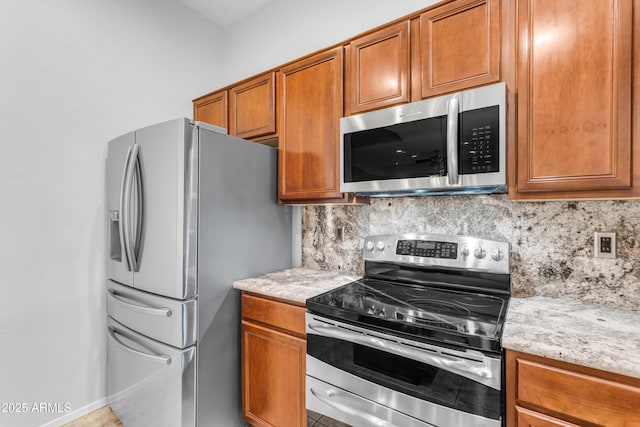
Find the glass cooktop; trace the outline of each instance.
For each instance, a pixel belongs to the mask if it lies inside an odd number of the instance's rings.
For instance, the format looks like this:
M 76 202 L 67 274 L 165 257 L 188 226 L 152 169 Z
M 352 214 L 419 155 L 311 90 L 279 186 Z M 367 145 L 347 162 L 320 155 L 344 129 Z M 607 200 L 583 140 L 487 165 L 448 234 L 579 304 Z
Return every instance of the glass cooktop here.
M 412 337 L 482 349 L 498 351 L 504 317 L 507 309 L 508 296 L 500 295 L 493 295 L 432 287 L 427 284 L 408 284 L 368 278 L 363 278 L 308 300 L 306 305 L 310 310 L 340 319 L 353 321 L 357 323 L 410 335 Z

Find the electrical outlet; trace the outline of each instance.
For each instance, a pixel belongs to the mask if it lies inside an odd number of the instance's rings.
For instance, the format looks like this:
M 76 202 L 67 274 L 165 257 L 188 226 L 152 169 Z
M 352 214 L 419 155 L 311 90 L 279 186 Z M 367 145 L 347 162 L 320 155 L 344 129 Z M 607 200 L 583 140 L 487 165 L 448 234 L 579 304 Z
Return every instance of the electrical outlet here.
M 343 241 L 344 239 L 344 227 L 337 227 L 335 230 L 335 240 L 338 241 Z
M 611 232 L 594 232 L 594 256 L 600 258 L 609 258 L 611 259 L 616 258 L 616 234 Z

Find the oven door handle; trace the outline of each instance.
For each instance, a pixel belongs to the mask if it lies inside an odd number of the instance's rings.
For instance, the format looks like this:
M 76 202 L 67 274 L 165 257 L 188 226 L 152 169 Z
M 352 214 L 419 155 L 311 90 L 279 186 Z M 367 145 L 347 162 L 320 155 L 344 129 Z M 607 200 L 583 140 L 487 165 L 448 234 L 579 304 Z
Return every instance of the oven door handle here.
M 369 425 L 384 427 L 394 427 L 395 425 L 390 423 L 383 419 L 371 414 L 359 410 L 349 405 L 332 400 L 335 396 L 343 399 L 344 400 L 353 399 L 349 394 L 332 389 L 328 390 L 323 394 L 309 387 L 309 390 L 313 396 L 322 402 L 338 411 L 353 417 L 361 419 Z
M 459 359 L 452 356 L 436 353 L 427 349 L 415 348 L 393 341 L 382 338 L 364 334 L 335 326 L 319 323 L 308 323 L 308 329 L 320 335 L 352 342 L 411 359 L 437 367 L 472 380 L 500 391 L 501 385 L 501 379 L 493 375 L 491 368 L 485 361 L 475 361 L 468 359 Z

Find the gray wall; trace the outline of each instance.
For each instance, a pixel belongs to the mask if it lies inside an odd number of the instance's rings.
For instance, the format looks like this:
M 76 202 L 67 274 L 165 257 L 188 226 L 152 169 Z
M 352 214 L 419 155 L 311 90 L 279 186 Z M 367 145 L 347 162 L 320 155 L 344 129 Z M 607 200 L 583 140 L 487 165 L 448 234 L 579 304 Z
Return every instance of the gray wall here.
M 224 58 L 224 75 L 225 85 L 234 82 L 343 41 L 372 28 L 406 15 L 435 3 L 438 0 L 404 0 L 400 1 L 378 0 L 326 0 L 322 1 L 304 0 L 273 0 L 255 13 L 225 29 Z
M 54 425 L 105 405 L 106 336 L 105 279 L 105 165 L 107 141 L 135 128 L 176 117 L 192 115 L 191 99 L 221 81 L 222 30 L 177 2 L 162 0 L 24 0 L 0 2 L 0 295 L 0 403 L 25 403 L 26 413 L 0 412 L 0 426 L 37 426 L 58 418 Z
M 344 206 L 306 207 L 303 216 L 303 265 L 312 268 L 339 269 L 363 273 L 362 244 L 364 236 L 371 234 L 422 232 L 449 234 L 466 234 L 510 242 L 511 247 L 512 295 L 524 297 L 536 295 L 571 298 L 598 304 L 640 310 L 640 201 L 594 201 L 512 202 L 504 195 L 481 196 L 445 196 L 372 199 L 369 206 Z M 593 258 L 594 231 L 616 232 L 618 241 L 617 259 Z M 334 240 L 336 227 L 344 227 L 345 240 L 341 242 Z

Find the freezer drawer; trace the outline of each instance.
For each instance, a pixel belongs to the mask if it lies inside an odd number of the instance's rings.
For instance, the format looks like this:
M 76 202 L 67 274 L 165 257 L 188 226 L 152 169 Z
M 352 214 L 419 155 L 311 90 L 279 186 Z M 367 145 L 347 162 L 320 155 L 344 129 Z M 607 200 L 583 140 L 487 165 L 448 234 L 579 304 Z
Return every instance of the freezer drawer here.
M 180 301 L 144 292 L 107 280 L 107 314 L 124 325 L 144 335 L 175 347 L 182 348 L 188 347 L 196 342 L 196 314 L 197 301 L 194 299 L 186 301 Z
M 110 406 L 126 427 L 159 427 L 191 427 L 196 425 L 196 402 L 195 398 L 196 376 L 196 346 L 180 350 L 145 337 L 122 325 L 108 317 L 107 390 Z
M 112 318 L 142 334 L 175 347 L 185 348 L 196 343 L 197 300 L 193 299 L 186 301 L 176 300 L 147 293 L 107 280 L 107 312 Z

